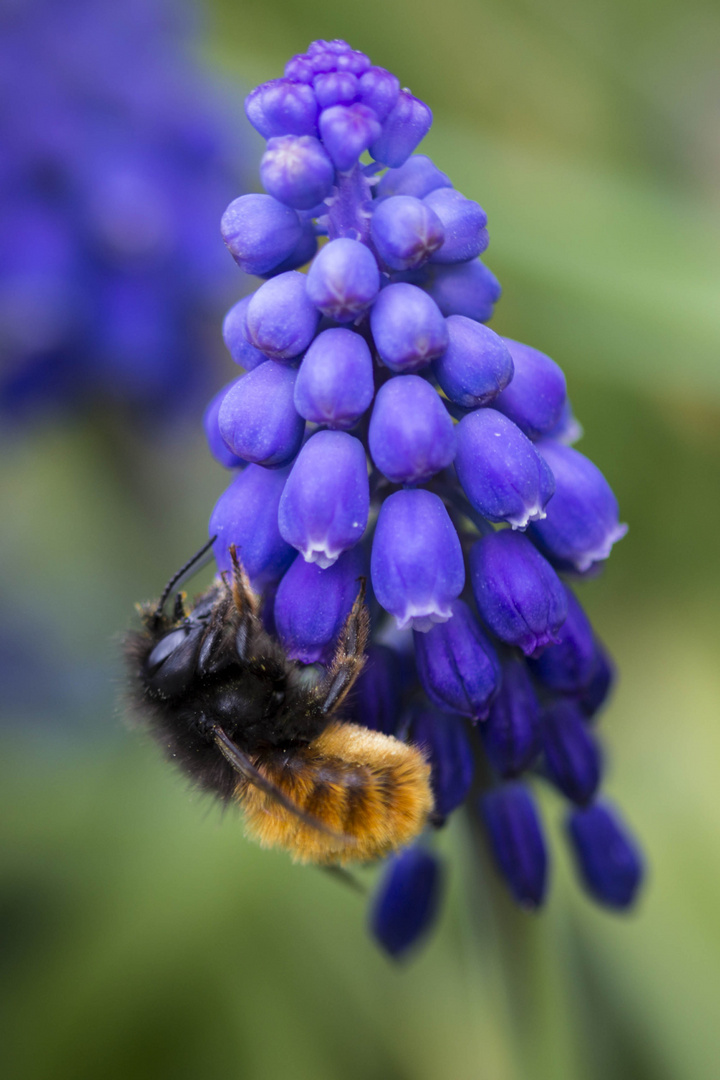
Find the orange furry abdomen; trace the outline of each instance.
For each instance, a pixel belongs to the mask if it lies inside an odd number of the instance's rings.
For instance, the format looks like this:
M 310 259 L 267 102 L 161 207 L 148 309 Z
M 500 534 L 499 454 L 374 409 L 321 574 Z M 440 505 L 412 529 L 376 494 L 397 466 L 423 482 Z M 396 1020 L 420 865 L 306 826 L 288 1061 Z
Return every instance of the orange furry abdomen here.
M 421 831 L 433 806 L 429 766 L 419 748 L 355 724 L 332 723 L 309 745 L 288 751 L 269 751 L 254 757 L 254 765 L 297 806 L 337 835 L 332 836 L 298 819 L 269 795 L 245 780 L 240 780 L 235 793 L 245 812 L 246 833 L 265 847 L 280 847 L 288 851 L 296 862 L 337 863 L 373 860 L 407 844 Z

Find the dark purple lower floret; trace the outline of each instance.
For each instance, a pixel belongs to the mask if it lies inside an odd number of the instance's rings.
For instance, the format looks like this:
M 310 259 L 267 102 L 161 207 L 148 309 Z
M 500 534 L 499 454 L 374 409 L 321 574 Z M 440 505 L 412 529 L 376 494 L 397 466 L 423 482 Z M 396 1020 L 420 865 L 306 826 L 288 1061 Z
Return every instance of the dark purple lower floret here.
M 371 929 L 377 941 L 392 957 L 397 958 L 406 953 L 430 928 L 437 914 L 439 905 L 441 882 L 441 868 L 439 860 L 428 851 L 415 846 L 394 856 L 387 864 L 379 890 L 374 900 L 371 915 Z
M 634 901 L 644 875 L 644 862 L 640 851 L 612 806 L 605 802 L 598 802 L 584 810 L 575 810 L 568 816 L 567 827 L 578 870 L 586 887 L 594 899 L 612 908 L 623 909 L 630 907 Z

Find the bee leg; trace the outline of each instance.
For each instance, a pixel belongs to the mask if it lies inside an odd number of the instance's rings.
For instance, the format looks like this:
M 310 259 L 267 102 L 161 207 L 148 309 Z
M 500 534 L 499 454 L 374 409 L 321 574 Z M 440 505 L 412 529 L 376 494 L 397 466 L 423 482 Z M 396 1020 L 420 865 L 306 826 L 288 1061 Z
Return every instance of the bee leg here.
M 246 659 L 258 622 L 259 603 L 257 597 L 252 590 L 248 576 L 239 559 L 236 546 L 232 544 L 229 549 L 232 562 L 232 583 L 231 588 L 233 600 L 237 611 L 240 617 L 236 638 L 236 650 L 240 659 Z
M 326 714 L 339 705 L 359 675 L 365 662 L 365 651 L 368 639 L 370 626 L 369 614 L 365 601 L 366 588 L 365 579 L 362 577 L 360 590 L 342 630 L 332 663 L 318 689 L 321 711 Z

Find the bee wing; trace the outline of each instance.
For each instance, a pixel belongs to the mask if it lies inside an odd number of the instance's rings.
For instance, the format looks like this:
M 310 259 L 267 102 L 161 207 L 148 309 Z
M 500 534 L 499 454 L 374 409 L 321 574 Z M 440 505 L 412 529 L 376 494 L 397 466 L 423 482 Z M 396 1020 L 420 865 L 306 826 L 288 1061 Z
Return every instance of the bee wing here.
M 285 809 L 294 815 L 305 824 L 342 843 L 351 846 L 357 843 L 355 838 L 328 828 L 323 822 L 306 813 L 290 799 L 285 794 L 277 785 L 263 775 L 254 764 L 250 757 L 233 742 L 221 728 L 216 726 L 212 732 L 217 746 L 230 765 L 244 778 L 274 799 Z

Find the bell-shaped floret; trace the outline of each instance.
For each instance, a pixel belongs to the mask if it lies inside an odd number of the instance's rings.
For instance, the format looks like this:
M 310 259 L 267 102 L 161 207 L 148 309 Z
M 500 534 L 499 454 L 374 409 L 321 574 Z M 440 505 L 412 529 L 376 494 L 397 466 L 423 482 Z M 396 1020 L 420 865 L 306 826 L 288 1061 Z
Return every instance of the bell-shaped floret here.
M 369 147 L 371 155 L 376 161 L 391 168 L 397 168 L 403 164 L 426 135 L 432 125 L 432 112 L 426 104 L 413 96 L 407 89 L 402 89 L 394 106 L 382 124 L 382 131 Z
M 480 809 L 497 865 L 518 905 L 530 910 L 538 908 L 544 900 L 547 880 L 548 860 L 546 845 L 535 802 L 529 790 L 521 783 L 503 784 L 480 799 Z
M 252 370 L 268 359 L 265 355 L 248 342 L 245 329 L 247 309 L 251 299 L 251 295 L 243 298 L 230 308 L 225 317 L 223 324 L 223 339 L 233 361 L 248 371 Z
M 342 554 L 328 569 L 322 569 L 315 563 L 306 562 L 299 554 L 286 572 L 277 590 L 274 607 L 275 627 L 289 658 L 307 664 L 318 662 L 330 664 L 340 634 L 359 592 L 361 578 L 366 571 L 364 557 L 360 547 Z
M 395 959 L 401 957 L 429 931 L 438 913 L 441 888 L 441 866 L 439 860 L 431 853 L 419 847 L 412 847 L 390 858 L 386 864 L 379 890 L 373 902 L 371 914 L 371 929 L 375 938 L 386 952 Z
M 513 378 L 513 360 L 501 337 L 481 323 L 461 315 L 452 315 L 445 320 L 449 343 L 442 355 L 433 361 L 433 372 L 442 390 L 450 400 L 461 406 L 472 409 L 490 404 Z
M 398 195 L 382 200 L 374 211 L 371 221 L 371 236 L 378 254 L 388 268 L 394 270 L 405 270 L 420 267 L 444 244 L 445 232 L 441 220 L 429 205 L 412 196 Z
M 222 388 L 212 399 L 206 408 L 203 418 L 203 426 L 210 451 L 215 460 L 226 468 L 236 468 L 244 466 L 246 462 L 235 454 L 226 444 L 220 433 L 219 424 L 219 410 L 226 393 L 233 384 L 231 383 Z
M 294 549 L 284 541 L 279 532 L 277 519 L 279 501 L 287 476 L 287 470 L 269 470 L 256 465 L 249 465 L 233 482 L 220 497 L 210 518 L 209 534 L 216 537 L 213 548 L 219 572 L 231 571 L 230 545 L 235 544 L 240 559 L 255 589 L 259 591 L 282 576 L 295 556 Z
M 422 709 L 414 715 L 410 729 L 410 741 L 422 749 L 431 766 L 431 782 L 434 798 L 434 814 L 441 819 L 445 818 L 465 801 L 474 777 L 474 756 L 465 721 L 459 717 Z
M 453 422 L 436 390 L 420 376 L 407 375 L 391 379 L 382 386 L 377 394 L 369 426 L 368 444 L 375 465 L 387 478 L 396 483 L 415 484 L 421 483 L 452 463 L 457 448 Z
M 376 141 L 382 130 L 376 115 L 373 110 L 360 103 L 349 105 L 334 105 L 323 110 L 319 119 L 320 134 L 326 150 L 338 171 L 347 172 L 353 168 L 361 154 Z
M 530 666 L 535 677 L 548 689 L 561 693 L 575 694 L 581 692 L 589 683 L 594 672 L 596 651 L 594 634 L 589 620 L 571 589 L 563 585 L 567 601 L 567 617 L 558 631 L 558 643 L 550 645 L 536 658 L 530 660 Z
M 334 180 L 334 166 L 319 140 L 311 136 L 284 136 L 270 139 L 260 165 L 260 178 L 267 192 L 281 203 L 299 210 L 310 210 L 322 202 L 331 191 Z
M 554 786 L 570 800 L 581 805 L 588 803 L 596 793 L 601 777 L 601 756 L 599 746 L 588 728 L 578 704 L 570 698 L 558 698 L 543 709 L 541 724 L 543 754 L 545 773 Z
M 469 560 L 472 585 L 478 609 L 484 621 L 497 637 L 508 644 L 520 647 L 526 655 L 536 655 L 550 644 L 558 641 L 558 632 L 567 614 L 567 600 L 562 584 L 554 570 L 525 535 L 509 530 L 502 530 L 483 537 L 473 546 Z
M 532 347 L 504 338 L 505 343 L 514 361 L 514 376 L 510 384 L 495 401 L 494 407 L 508 417 L 530 438 L 535 440 L 552 430 L 561 418 L 566 399 L 566 380 L 561 368 L 550 358 Z
M 245 111 L 248 119 L 254 128 L 265 138 L 287 135 L 318 135 L 317 122 L 319 107 L 312 87 L 304 83 L 292 82 L 288 79 L 282 78 L 267 82 L 255 88 L 245 99 Z
M 366 341 L 359 334 L 345 328 L 332 328 L 323 331 L 315 338 L 302 360 L 295 385 L 294 398 L 296 410 L 307 420 L 341 430 L 352 428 L 372 402 L 374 390 L 372 357 Z
M 614 808 L 603 800 L 587 808 L 572 811 L 567 820 L 567 829 L 578 871 L 585 886 L 594 899 L 611 908 L 624 909 L 632 905 L 642 881 L 644 872 L 644 864 L 641 852 Z
M 437 305 L 423 290 L 411 284 L 400 282 L 388 286 L 382 290 L 371 311 L 370 319 L 373 336 L 379 355 L 388 368 L 397 373 L 413 372 L 426 366 L 434 359 L 442 354 L 447 347 L 448 335 L 445 321 Z
M 448 176 L 436 167 L 430 158 L 422 154 L 412 155 L 400 168 L 388 169 L 380 179 L 376 189 L 376 198 L 381 199 L 396 195 L 409 195 L 421 199 L 438 188 L 452 188 L 452 183 Z
M 365 451 L 361 442 L 349 434 L 339 431 L 319 431 L 309 439 L 299 454 L 288 479 L 279 508 L 279 525 L 282 536 L 299 551 L 307 562 L 316 563 L 323 569 L 332 566 L 342 552 L 358 543 L 366 528 L 369 510 L 369 486 Z
M 427 632 L 414 633 L 417 668 L 421 683 L 429 699 L 441 709 L 452 710 L 475 721 L 487 718 L 491 702 L 500 685 L 500 666 L 494 647 L 481 629 L 476 618 L 464 602 L 457 600 L 451 604 L 451 618 L 430 628 Z
M 288 271 L 266 282 L 251 296 L 246 315 L 246 335 L 249 342 L 267 356 L 279 360 L 293 359 L 303 353 L 314 337 L 319 319 L 319 312 L 306 294 L 306 276 L 296 271 Z
M 300 449 L 306 421 L 294 410 L 293 395 L 296 372 L 282 365 L 271 363 L 265 363 L 237 379 L 227 391 L 220 406 L 218 419 L 220 435 L 231 450 L 244 460 L 267 466 L 280 466 L 292 460 Z
M 480 255 L 488 247 L 487 215 L 478 203 L 468 199 L 454 188 L 438 188 L 424 198 L 424 204 L 432 209 L 442 223 L 445 237 L 444 242 L 432 256 L 432 262 L 438 264 L 447 264 L 465 262 Z
M 291 256 L 302 238 L 303 225 L 296 211 L 267 194 L 248 194 L 235 199 L 224 212 L 221 222 L 221 234 L 226 245 L 241 269 L 250 274 L 262 275 L 271 271 Z
M 494 522 L 507 522 L 514 529 L 524 529 L 529 523 L 545 517 L 545 508 L 554 491 L 553 474 L 543 458 L 516 425 L 494 409 L 487 408 L 477 410 L 465 416 L 457 427 L 457 450 L 455 466 L 459 480 L 471 504 L 487 519 Z
M 434 266 L 429 263 L 427 280 L 423 283 L 423 287 L 435 301 L 444 316 L 462 315 L 480 322 L 486 322 L 492 317 L 494 306 L 499 299 L 502 291 L 498 280 L 485 264 L 478 258 L 470 261 L 448 266 Z
M 498 693 L 491 706 L 487 720 L 479 727 L 485 751 L 492 767 L 503 778 L 511 778 L 524 772 L 533 762 L 540 750 L 540 708 L 526 665 L 520 660 L 512 658 L 502 663 L 502 682 Z
M 574 449 L 546 439 L 537 447 L 552 470 L 556 483 L 555 494 L 545 520 L 533 527 L 533 536 L 550 559 L 561 567 L 572 567 L 581 572 L 587 571 L 596 563 L 609 557 L 613 545 L 627 533 L 627 525 L 619 523 L 618 503 L 606 479 L 594 463 Z
M 428 631 L 435 623 L 444 622 L 452 616 L 452 603 L 460 594 L 464 586 L 465 574 L 460 541 L 441 499 L 435 494 L 422 489 L 395 492 L 386 499 L 380 510 L 373 543 L 371 562 L 371 577 L 376 597 L 382 607 L 394 616 L 399 629 L 411 628 Z
M 360 241 L 347 238 L 338 238 L 325 245 L 314 259 L 307 276 L 307 294 L 309 299 L 322 313 L 338 322 L 352 322 L 373 303 L 380 287 L 380 273 L 374 256 L 368 247 Z

